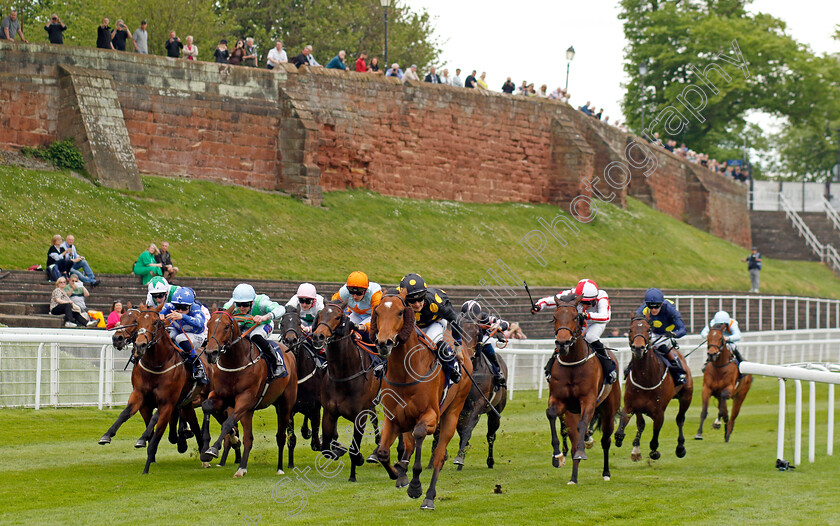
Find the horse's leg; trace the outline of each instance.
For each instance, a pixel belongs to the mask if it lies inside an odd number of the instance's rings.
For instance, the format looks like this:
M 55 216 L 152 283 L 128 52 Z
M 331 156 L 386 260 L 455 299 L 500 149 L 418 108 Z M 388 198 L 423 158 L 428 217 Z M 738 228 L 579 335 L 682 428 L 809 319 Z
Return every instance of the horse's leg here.
M 641 460 L 640 441 L 642 435 L 644 430 L 645 426 L 644 416 L 642 412 L 636 412 L 637 432 L 633 442 L 633 449 L 631 453 L 631 458 L 633 461 L 637 461 Z
M 371 425 L 373 426 L 375 443 L 378 447 L 381 439 L 381 434 L 379 426 L 378 414 L 377 414 L 375 405 L 371 405 L 371 411 L 374 413 L 371 417 Z M 376 449 L 375 447 L 373 451 L 366 460 L 367 463 L 375 464 L 379 462 L 377 456 Z
M 682 458 L 686 455 L 685 440 L 683 429 L 687 412 L 691 403 L 693 392 L 688 392 L 684 388 L 679 397 L 679 410 L 676 418 L 676 422 L 678 427 L 678 442 L 676 450 L 676 455 L 678 458 Z
M 133 416 L 142 407 L 143 397 L 139 391 L 132 391 L 126 406 L 112 425 L 99 440 L 99 445 L 110 444 L 111 440 L 123 423 Z M 144 416 L 144 418 L 148 424 L 148 419 Z
M 338 445 L 337 440 L 338 439 L 337 424 L 338 415 L 333 413 L 325 408 L 322 420 L 322 432 L 323 434 L 321 446 L 321 453 L 329 458 L 334 459 L 338 458 L 346 452 L 344 449 L 335 447 Z
M 223 401 L 211 396 L 202 403 L 202 409 L 204 416 L 202 427 L 202 448 L 205 448 L 201 456 L 202 462 L 206 464 L 204 467 L 208 467 L 211 459 L 219 456 L 218 447 L 214 448 L 210 446 L 211 438 L 209 426 L 209 422 L 211 414 L 216 414 L 218 419 L 221 414 Z M 228 420 L 227 418 L 221 423 L 223 432 Z M 234 426 L 232 421 L 227 428 L 227 433 Z M 224 437 L 226 433 L 220 435 L 220 440 Z
M 274 404 L 277 417 L 278 430 L 276 436 L 276 441 L 278 449 L 278 457 L 277 474 L 281 475 L 285 474 L 283 470 L 283 452 L 286 442 L 286 432 L 291 426 L 293 434 L 294 433 L 292 420 L 288 410 L 284 405 L 285 399 L 281 396 Z M 289 467 L 293 467 L 293 445 L 290 440 L 289 449 Z
M 561 403 L 552 397 L 550 397 L 546 414 L 549 422 L 551 433 L 551 443 L 553 451 L 552 456 L 552 464 L 555 468 L 559 468 L 565 464 L 565 457 L 560 448 L 560 441 L 557 434 L 556 425 L 556 421 L 559 415 L 562 415 L 562 411 L 563 407 Z M 563 423 L 561 416 L 561 424 Z
M 487 467 L 491 469 L 493 468 L 495 463 L 493 453 L 494 444 L 496 437 L 496 432 L 500 426 L 500 416 L 495 411 L 491 411 L 487 416 L 488 428 L 486 438 L 487 436 L 488 448 Z
M 170 422 L 174 407 L 171 403 L 166 405 L 159 406 L 158 411 L 158 420 L 156 425 L 154 434 L 151 439 L 147 448 L 147 461 L 144 469 L 143 474 L 148 474 L 151 463 L 155 462 L 156 451 L 167 426 Z
M 234 478 L 244 477 L 247 473 L 247 464 L 253 443 L 252 421 L 253 417 L 253 410 L 243 410 L 239 419 L 242 425 L 243 431 L 242 440 L 244 445 L 242 457 L 237 470 L 234 475 Z M 226 426 L 232 419 L 235 423 L 238 410 L 226 420 Z M 279 457 L 282 463 L 282 450 Z M 282 434 L 278 428 L 279 434 Z
M 732 413 L 726 428 L 725 441 L 728 442 L 734 427 L 734 423 L 739 413 L 745 397 L 751 386 L 752 380 L 752 375 L 747 375 L 742 378 L 740 383 L 733 396 Z
M 289 418 L 288 424 L 286 430 L 286 436 L 288 444 L 289 456 L 288 465 L 289 469 L 294 469 L 294 451 L 296 444 L 296 437 L 294 427 L 294 413 Z M 304 422 L 306 421 L 306 417 L 304 415 Z
M 349 479 L 350 482 L 356 482 L 356 467 L 364 464 L 364 459 L 361 453 L 361 444 L 368 417 L 366 413 L 365 415 L 359 422 L 358 415 L 354 422 L 354 429 L 352 441 L 350 445 L 349 454 L 351 462 L 351 473 Z
M 196 430 L 193 434 L 200 452 L 203 445 L 199 436 L 198 430 L 200 429 L 198 422 L 197 415 L 194 408 L 191 405 L 184 408 L 182 416 L 182 420 L 186 422 L 190 427 L 192 429 Z
M 703 427 L 705 419 L 707 418 L 709 401 L 711 396 L 711 389 L 708 382 L 706 382 L 704 377 L 704 383 L 702 393 L 702 407 L 700 417 L 700 422 L 698 430 L 695 436 L 695 440 L 703 440 Z
M 439 441 L 440 432 L 440 428 L 438 426 L 435 431 L 433 436 L 432 451 L 436 448 Z M 430 455 L 428 464 L 426 469 L 433 469 L 433 455 Z
M 661 455 L 658 450 L 659 442 L 659 436 L 664 420 L 665 407 L 659 407 L 651 416 L 654 428 L 652 438 L 650 442 L 650 451 L 649 455 L 651 459 L 655 460 L 659 459 Z
M 473 406 L 464 423 L 457 426 L 460 436 L 459 450 L 457 455 L 453 462 L 457 466 L 459 471 L 463 469 L 466 451 L 469 446 L 469 442 L 472 434 L 481 416 L 481 410 L 484 407 L 477 403 Z M 488 433 L 488 443 L 489 441 L 489 431 Z M 492 457 L 492 453 L 488 458 Z
M 398 475 L 395 487 L 400 488 L 408 486 L 409 482 L 407 473 L 409 462 L 415 450 L 416 442 L 411 431 L 399 435 L 397 453 L 398 451 L 398 460 L 393 466 Z M 402 448 L 399 447 L 401 444 Z
M 156 409 L 149 420 L 148 420 L 146 428 L 136 443 L 134 447 L 138 449 L 144 448 L 146 447 L 154 432 L 155 427 L 159 419 L 159 413 Z M 151 407 L 146 410 L 151 410 Z
M 625 432 L 626 425 L 628 424 L 632 415 L 632 411 L 625 405 L 624 409 L 620 413 L 620 419 L 618 428 L 615 433 L 615 443 L 616 447 L 622 447 L 623 441 L 626 437 Z
M 306 440 L 310 439 L 312 436 L 312 430 L 310 430 L 309 423 L 310 419 L 307 413 L 303 413 L 303 420 L 300 431 L 303 439 Z M 289 467 L 292 468 L 291 464 Z
M 435 429 L 437 422 L 436 415 L 430 410 L 431 415 L 427 414 L 415 425 L 412 435 L 415 444 L 413 474 L 407 490 L 407 495 L 411 498 L 419 498 L 422 494 L 422 485 L 419 478 L 422 471 L 422 445 L 425 438 L 429 432 Z M 433 494 L 432 500 L 435 498 Z
M 571 478 L 567 484 L 572 485 L 577 484 L 578 474 L 578 470 L 580 461 L 586 458 L 585 448 L 583 443 L 585 431 L 587 426 L 583 419 L 585 409 L 582 408 L 581 414 L 577 415 L 567 412 L 565 414 L 566 422 L 569 434 L 570 443 L 573 450 L 573 461 Z
M 391 480 L 396 480 L 398 477 L 397 473 L 391 465 L 390 462 L 390 448 L 396 438 L 396 434 L 392 429 L 390 421 L 386 419 L 383 429 L 380 442 L 376 452 L 378 461 L 383 465 Z
M 729 388 L 727 387 L 720 393 L 719 400 L 718 415 L 717 419 L 713 422 L 713 428 L 716 430 L 720 429 L 722 421 L 724 424 L 727 418 L 727 402 L 731 395 Z
M 440 431 L 440 441 L 433 453 L 434 457 L 434 471 L 426 493 L 424 501 L 421 505 L 421 509 L 428 509 L 433 510 L 435 507 L 434 502 L 436 495 L 436 485 L 440 471 L 444 465 L 447 447 L 455 432 L 460 412 L 448 411 L 442 415 L 439 425 Z M 420 463 L 415 463 L 415 476 L 419 475 L 416 470 Z M 435 422 L 427 422 L 427 426 L 433 426 Z M 419 460 L 419 445 L 417 457 Z
M 313 451 L 320 451 L 321 447 L 320 434 L 320 424 L 321 409 L 319 404 L 313 404 L 313 406 L 306 418 L 311 424 L 311 439 L 310 446 Z
M 179 434 L 181 430 L 179 428 L 181 424 L 179 416 L 180 416 L 180 410 L 173 410 L 172 414 L 170 418 L 168 439 L 171 444 L 177 444 L 179 441 Z M 180 445 L 179 448 L 180 451 Z

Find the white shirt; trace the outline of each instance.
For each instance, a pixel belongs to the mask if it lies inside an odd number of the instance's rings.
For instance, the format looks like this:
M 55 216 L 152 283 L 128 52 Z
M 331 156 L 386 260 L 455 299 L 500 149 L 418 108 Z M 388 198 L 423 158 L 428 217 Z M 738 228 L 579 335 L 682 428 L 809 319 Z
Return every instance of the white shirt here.
M 301 324 L 310 329 L 316 315 L 324 308 L 324 299 L 322 295 L 316 293 L 316 297 L 315 301 L 309 309 L 304 310 L 301 308 L 299 298 L 295 295 L 287 302 L 286 306 L 298 309 L 300 312 Z
M 267 56 L 270 65 L 277 65 L 274 63 L 284 63 L 288 62 L 287 54 L 286 54 L 285 50 L 280 50 L 279 53 L 276 47 L 270 50 Z
M 420 79 L 416 72 L 411 68 L 408 68 L 404 73 L 403 75 L 402 82 L 406 82 L 408 80 L 419 81 Z
M 464 84 L 462 80 L 456 75 L 451 77 L 451 85 L 453 86 L 464 87 Z

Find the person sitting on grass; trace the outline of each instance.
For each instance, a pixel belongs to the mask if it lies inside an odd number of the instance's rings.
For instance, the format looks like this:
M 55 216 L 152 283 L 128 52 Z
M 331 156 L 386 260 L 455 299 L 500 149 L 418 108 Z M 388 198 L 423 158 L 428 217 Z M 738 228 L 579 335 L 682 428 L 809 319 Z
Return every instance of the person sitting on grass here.
M 81 315 L 81 310 L 70 298 L 63 289 L 68 284 L 66 278 L 61 277 L 56 281 L 56 285 L 52 293 L 50 304 L 50 313 L 56 315 L 64 315 L 65 323 L 65 327 L 74 328 L 80 326 L 84 326 L 89 322 Z
M 155 256 L 159 253 L 156 246 L 153 242 L 138 258 L 135 264 L 134 263 L 133 273 L 141 278 L 143 286 L 145 285 L 154 277 L 163 275 L 162 268 L 162 264 L 155 261 Z

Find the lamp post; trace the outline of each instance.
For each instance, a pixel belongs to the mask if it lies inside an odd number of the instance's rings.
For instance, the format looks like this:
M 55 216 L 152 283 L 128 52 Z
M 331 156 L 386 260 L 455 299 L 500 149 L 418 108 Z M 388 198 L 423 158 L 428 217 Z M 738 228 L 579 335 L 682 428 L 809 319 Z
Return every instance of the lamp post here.
M 384 9 L 384 26 L 385 34 L 384 57 L 384 62 L 386 69 L 389 67 L 388 54 L 388 9 L 391 4 L 391 0 L 380 0 L 380 4 Z
M 638 68 L 639 72 L 642 77 L 642 110 L 641 117 L 642 125 L 641 129 L 643 137 L 645 134 L 645 111 L 646 99 L 645 78 L 648 71 L 647 62 L 648 61 L 644 60 L 640 62 Z
M 566 50 L 567 66 L 567 73 L 566 77 L 565 90 L 568 91 L 569 72 L 570 68 L 570 63 L 573 59 L 575 55 L 575 51 L 573 46 L 571 46 Z

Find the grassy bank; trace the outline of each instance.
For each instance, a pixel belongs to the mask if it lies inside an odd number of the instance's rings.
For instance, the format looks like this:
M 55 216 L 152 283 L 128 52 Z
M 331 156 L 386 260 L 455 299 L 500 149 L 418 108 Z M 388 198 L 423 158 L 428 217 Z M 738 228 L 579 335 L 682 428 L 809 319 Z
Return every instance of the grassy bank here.
M 605 205 L 591 224 L 576 223 L 581 232 L 567 235 L 565 248 L 550 237 L 542 255 L 548 263 L 544 268 L 519 245 L 519 239 L 539 226 L 538 217 L 551 221 L 560 211 L 549 205 L 503 204 L 490 205 L 391 198 L 364 191 L 326 193 L 323 207 L 313 208 L 286 196 L 203 182 L 145 176 L 143 193 L 124 192 L 98 187 L 57 172 L 42 172 L 0 166 L 0 268 L 24 268 L 43 261 L 53 233 L 75 234 L 77 247 L 97 272 L 128 273 L 137 257 L 151 241 L 170 241 L 174 260 L 185 275 L 289 279 L 342 280 L 351 270 L 364 269 L 377 281 L 395 282 L 408 271 L 417 271 L 434 283 L 473 285 L 486 276 L 486 269 L 501 258 L 523 279 L 542 285 L 569 284 L 585 274 L 606 287 L 660 287 L 749 290 L 749 279 L 743 259 L 748 251 L 659 213 L 630 198 L 627 210 Z M 840 297 L 840 282 L 823 264 L 765 260 L 761 292 Z

